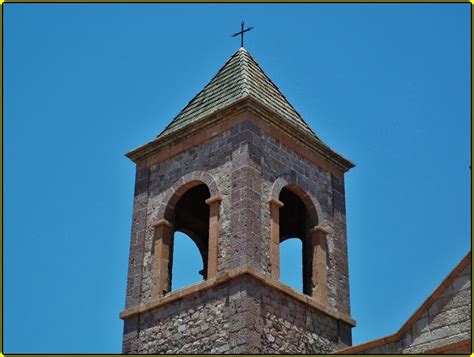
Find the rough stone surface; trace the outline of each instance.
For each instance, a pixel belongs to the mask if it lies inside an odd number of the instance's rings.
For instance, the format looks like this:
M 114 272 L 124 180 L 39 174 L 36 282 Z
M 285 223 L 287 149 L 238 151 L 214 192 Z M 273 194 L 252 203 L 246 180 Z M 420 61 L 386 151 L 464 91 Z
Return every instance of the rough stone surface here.
M 427 350 L 472 338 L 471 337 L 471 265 L 469 265 L 458 276 L 445 290 L 443 294 L 433 303 L 427 313 L 420 319 L 416 322 L 411 330 L 404 338 L 412 342 L 405 345 L 398 344 L 398 350 L 404 353 L 421 353 Z
M 217 272 L 221 273 L 240 266 L 247 265 L 269 274 L 270 211 L 268 202 L 272 195 L 272 188 L 277 178 L 284 177 L 287 182 L 299 185 L 302 189 L 316 199 L 320 207 L 319 223 L 331 229 L 328 239 L 328 302 L 331 307 L 346 314 L 350 314 L 343 182 L 327 172 L 305 160 L 270 137 L 262 133 L 259 128 L 249 122 L 239 123 L 229 131 L 201 145 L 178 155 L 166 161 L 137 172 L 136 194 L 133 220 L 129 278 L 127 293 L 127 307 L 149 302 L 151 298 L 151 288 L 153 229 L 152 225 L 162 218 L 163 207 L 173 193 L 173 186 L 184 177 L 194 172 L 207 172 L 215 181 L 219 194 L 223 195 L 220 209 Z
M 346 314 L 350 315 L 347 249 L 346 235 L 344 183 L 328 172 L 310 163 L 271 137 L 264 134 L 252 124 L 248 123 L 249 147 L 252 161 L 261 171 L 262 194 L 260 197 L 262 224 L 260 228 L 265 241 L 261 244 L 267 243 L 270 236 L 270 208 L 268 201 L 271 196 L 272 188 L 277 179 L 282 178 L 288 183 L 301 187 L 305 193 L 313 197 L 320 207 L 318 220 L 318 224 L 328 228 L 331 233 L 327 236 L 328 248 L 328 302 L 331 307 Z M 264 257 L 268 261 L 268 255 Z
M 141 283 L 143 278 L 142 274 L 144 251 L 144 245 L 146 226 L 146 222 L 148 198 L 148 185 L 149 173 L 148 169 L 138 170 L 137 168 L 136 175 L 133 212 L 132 217 L 132 224 L 130 248 L 128 267 L 129 266 L 127 285 L 126 309 L 140 304 Z
M 459 274 L 444 290 L 442 294 L 435 300 L 425 314 L 414 323 L 411 328 L 399 341 L 382 345 L 377 347 L 357 352 L 364 354 L 393 353 L 398 354 L 402 353 L 417 354 L 423 353 L 432 349 L 471 339 L 471 266 L 469 263 Z
M 125 321 L 123 348 L 124 353 L 170 353 L 175 354 L 188 353 L 324 353 L 347 346 L 350 341 L 342 341 L 339 323 L 320 312 L 292 299 L 284 294 L 263 285 L 258 281 L 248 276 L 243 276 L 188 298 L 174 302 Z
M 140 315 L 138 319 L 134 318 L 125 321 L 125 330 L 130 325 L 129 332 L 124 334 L 123 349 L 124 353 L 192 353 L 199 350 L 203 353 L 227 353 L 225 346 L 229 340 L 230 309 L 226 307 L 229 287 L 222 286 L 212 291 L 189 298 L 182 302 L 178 301 Z
M 345 211 L 344 181 L 308 161 L 263 132 L 250 121 L 244 121 L 204 143 L 157 164 L 137 171 L 127 292 L 126 309 L 152 302 L 153 242 L 154 233 L 153 224 L 165 217 L 170 208 L 166 206 L 180 186 L 191 180 L 200 180 L 210 186 L 210 190 L 223 196 L 220 206 L 217 267 L 217 276 L 237 267 L 250 266 L 270 277 L 270 219 L 269 200 L 279 193 L 275 185 L 276 181 L 299 186 L 310 198 L 318 214 L 317 223 L 328 229 L 328 306 L 335 310 L 350 316 Z M 167 313 L 153 312 L 161 316 L 159 320 L 147 314 L 126 320 L 125 325 L 124 351 L 146 353 L 163 352 L 184 353 L 190 352 L 229 353 L 243 350 L 245 345 L 248 352 L 266 351 L 304 353 L 329 351 L 339 344 L 342 335 L 346 345 L 350 344 L 350 327 L 338 325 L 336 320 L 312 316 L 301 306 L 294 309 L 291 301 L 263 303 L 251 299 L 244 304 L 249 310 L 237 310 L 241 316 L 231 318 L 225 311 L 226 291 L 178 305 L 172 304 L 175 311 Z M 214 329 L 212 334 L 195 330 L 197 324 L 201 326 L 205 314 L 209 316 L 209 329 Z M 171 341 L 165 346 L 157 342 L 171 338 L 162 334 L 166 331 L 173 336 L 180 336 L 174 346 Z M 231 338 L 232 319 L 242 325 Z M 254 322 L 254 312 L 263 315 L 260 328 Z M 211 338 L 224 331 L 229 331 L 217 344 Z M 201 315 L 191 318 L 196 312 L 204 310 Z M 160 335 L 144 331 L 162 331 Z M 196 345 L 197 340 L 207 341 Z M 130 325 L 140 326 L 134 330 Z M 151 321 L 147 326 L 144 321 Z
M 272 291 L 270 288 L 261 286 L 258 290 L 258 295 L 260 298 L 260 313 L 262 321 L 262 349 L 263 353 L 273 354 L 277 353 L 312 354 L 328 353 L 334 350 L 351 345 L 350 333 L 347 337 L 342 330 L 347 326 L 342 326 L 343 324 L 313 309 L 308 309 L 306 305 L 292 299 L 281 293 Z

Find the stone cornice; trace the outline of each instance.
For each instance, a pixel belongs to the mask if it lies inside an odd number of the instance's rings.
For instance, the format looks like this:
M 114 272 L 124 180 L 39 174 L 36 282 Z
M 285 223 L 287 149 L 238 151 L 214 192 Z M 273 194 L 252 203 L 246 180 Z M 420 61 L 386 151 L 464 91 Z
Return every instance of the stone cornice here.
M 250 96 L 249 100 L 253 105 L 249 108 L 263 119 L 270 122 L 284 131 L 288 135 L 321 156 L 335 164 L 345 172 L 349 170 L 355 166 L 355 164 L 343 157 L 321 141 L 297 127 L 292 125 L 264 104 Z
M 305 132 L 301 129 L 292 125 L 271 109 L 250 96 L 248 96 L 208 115 L 195 122 L 188 125 L 167 136 L 157 138 L 127 153 L 126 156 L 137 164 L 155 153 L 162 151 L 169 151 L 168 155 L 162 155 L 168 158 L 173 156 L 179 152 L 179 144 L 187 141 L 192 143 L 193 137 L 204 131 L 207 135 L 208 139 L 222 132 L 215 125 L 228 129 L 225 123 L 234 117 L 246 111 L 253 113 L 256 119 L 262 122 L 263 126 L 271 124 L 290 137 L 299 145 L 307 148 L 324 160 L 329 162 L 343 172 L 349 171 L 355 165 L 314 137 Z M 277 140 L 281 142 L 281 134 L 274 130 L 270 129 L 266 132 Z M 174 153 L 171 149 L 171 146 L 178 146 Z
M 200 131 L 210 128 L 213 125 L 243 110 L 241 108 L 237 109 L 238 106 L 246 99 L 244 98 L 205 116 L 199 120 L 189 124 L 173 133 L 162 137 L 158 137 L 149 142 L 134 149 L 126 153 L 125 156 L 129 158 L 136 163 L 137 163 L 145 157 L 158 151 L 173 143 L 177 143 L 195 135 Z
M 307 306 L 335 319 L 340 320 L 354 327 L 357 323 L 350 316 L 341 313 L 326 306 L 321 305 L 311 297 L 298 292 L 294 290 L 290 287 L 276 280 L 271 279 L 260 272 L 250 267 L 241 267 L 219 275 L 215 277 L 190 286 L 170 293 L 149 303 L 127 309 L 120 314 L 120 318 L 124 320 L 133 316 L 141 314 L 158 308 L 165 305 L 169 304 L 205 291 L 214 287 L 231 281 L 241 276 L 247 275 L 261 282 L 266 286 L 270 288 L 281 292 L 299 301 Z

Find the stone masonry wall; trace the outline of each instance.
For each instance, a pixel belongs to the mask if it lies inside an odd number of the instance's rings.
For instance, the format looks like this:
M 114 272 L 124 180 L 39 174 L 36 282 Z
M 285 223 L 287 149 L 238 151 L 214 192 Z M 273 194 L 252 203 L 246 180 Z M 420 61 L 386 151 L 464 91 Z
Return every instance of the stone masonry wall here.
M 471 340 L 471 264 L 464 268 L 456 278 L 432 304 L 428 310 L 412 325 L 410 329 L 400 340 L 362 351 L 357 352 L 365 354 L 394 353 L 403 353 L 418 354 L 443 346 L 466 340 Z
M 314 309 L 310 308 L 306 305 L 289 297 L 282 293 L 261 285 L 257 289 L 261 304 L 260 311 L 263 327 L 261 332 L 262 338 L 262 352 L 268 354 L 286 353 L 293 354 L 324 354 L 351 345 L 351 336 L 350 327 L 329 317 Z
M 321 209 L 321 217 L 318 217 L 320 225 L 331 228 L 331 232 L 328 236 L 328 304 L 333 308 L 350 316 L 347 246 L 346 238 L 345 205 L 344 182 L 328 172 L 311 163 L 283 145 L 272 137 L 265 134 L 255 125 L 250 122 L 242 122 L 239 127 L 248 149 L 250 162 L 249 166 L 255 168 L 252 178 L 261 180 L 261 186 L 249 188 L 249 195 L 255 200 L 260 200 L 260 225 L 254 228 L 259 231 L 262 239 L 258 247 L 260 252 L 255 254 L 255 260 L 261 264 L 263 263 L 264 271 L 268 273 L 269 267 L 270 213 L 269 201 L 273 185 L 278 178 L 284 177 L 301 187 L 305 192 L 316 198 Z
M 171 354 L 194 353 L 240 353 L 246 343 L 240 331 L 246 325 L 242 321 L 244 317 L 244 311 L 241 292 L 245 290 L 245 281 L 241 278 L 201 292 L 194 296 L 178 300 L 132 318 L 126 320 L 123 347 L 123 353 L 140 353 L 149 354 L 166 353 Z
M 143 263 L 144 247 L 148 198 L 148 189 L 149 169 L 143 169 L 139 170 L 137 165 L 135 182 L 134 201 L 132 217 L 132 224 L 128 268 L 128 273 L 125 308 L 130 308 L 140 304 L 141 288 Z
M 126 320 L 123 347 L 123 353 L 144 353 L 148 354 L 167 353 L 175 354 L 190 353 L 324 353 L 350 345 L 349 329 L 315 309 L 293 299 L 282 293 L 262 284 L 251 276 L 241 276 L 210 289 L 201 291 L 192 296 L 177 300 Z
M 143 266 L 140 296 L 137 300 L 142 304 L 150 302 L 152 290 L 153 251 L 152 251 L 154 232 L 152 225 L 163 217 L 157 217 L 162 210 L 162 206 L 169 197 L 167 196 L 172 185 L 185 175 L 198 171 L 207 172 L 213 177 L 218 187 L 219 193 L 224 196 L 220 219 L 221 225 L 219 238 L 221 243 L 229 240 L 230 231 L 228 227 L 229 217 L 229 199 L 231 187 L 231 169 L 232 149 L 231 132 L 226 132 L 202 145 L 184 152 L 168 160 L 152 166 L 149 169 L 148 199 L 146 209 L 146 216 L 141 218 L 147 221 L 143 224 L 146 228 L 145 233 L 142 238 L 143 251 L 139 251 L 142 255 Z M 225 260 L 227 255 L 225 250 L 219 249 L 218 263 Z
M 410 331 L 406 334 L 397 347 L 405 353 L 420 353 L 424 351 L 471 338 L 471 264 L 463 269 L 459 276 L 449 285 L 437 300 L 432 304 L 430 308 L 414 325 Z
M 229 131 L 199 146 L 184 152 L 166 161 L 137 172 L 137 193 L 134 211 L 130 260 L 129 285 L 127 296 L 127 308 L 140 302 L 145 304 L 151 300 L 153 224 L 160 219 L 158 215 L 171 186 L 184 175 L 197 171 L 205 171 L 215 179 L 220 194 L 224 197 L 221 204 L 219 224 L 218 255 L 217 273 L 241 266 L 247 265 L 269 274 L 270 211 L 268 202 L 271 197 L 271 190 L 274 183 L 279 177 L 286 177 L 303 188 L 307 192 L 316 198 L 321 209 L 320 223 L 331 229 L 328 239 L 328 302 L 331 307 L 346 314 L 350 314 L 345 221 L 344 192 L 343 182 L 324 170 L 310 163 L 272 138 L 266 135 L 256 126 L 248 121 L 236 125 Z
M 126 308 L 150 303 L 152 299 L 153 245 L 154 232 L 153 224 L 162 218 L 163 206 L 172 193 L 172 186 L 184 176 L 197 172 L 204 172 L 212 176 L 219 194 L 223 196 L 220 206 L 217 271 L 218 275 L 235 268 L 249 266 L 270 276 L 270 220 L 269 203 L 274 182 L 281 177 L 285 177 L 316 198 L 320 212 L 319 223 L 331 229 L 328 238 L 328 303 L 331 308 L 350 315 L 345 222 L 344 185 L 343 180 L 316 166 L 264 133 L 250 121 L 244 121 L 204 143 L 157 164 L 137 171 L 127 289 Z M 153 351 L 157 348 L 151 338 L 140 332 L 140 339 L 128 339 L 138 343 L 137 347 L 127 347 L 128 350 Z M 217 322 L 215 315 L 222 308 L 217 295 L 213 306 L 210 301 L 201 304 Z M 160 323 L 171 328 L 175 323 L 176 313 L 168 313 L 169 318 L 160 318 Z M 249 328 L 242 339 L 249 341 L 261 339 L 260 334 Z M 154 326 L 144 327 L 142 319 L 156 321 L 155 317 L 141 316 L 136 322 L 142 331 Z M 134 317 L 126 320 L 126 332 L 134 323 Z M 179 352 L 197 351 L 180 339 L 187 346 Z M 334 327 L 328 322 L 324 328 L 332 331 Z M 270 345 L 260 344 L 262 350 L 270 349 Z M 333 342 L 324 342 L 321 346 L 333 346 Z M 305 345 L 316 338 L 308 336 Z M 301 324 L 292 331 L 306 328 Z M 190 319 L 186 325 L 191 329 L 192 325 Z M 246 313 L 247 318 L 252 320 L 252 314 Z M 176 346 L 167 350 L 178 351 Z M 307 325 L 307 329 L 311 330 L 313 325 Z M 184 304 L 183 309 L 191 309 Z M 248 346 L 258 346 L 256 342 Z M 296 350 L 302 346 L 290 348 Z M 221 349 L 217 353 L 228 351 Z

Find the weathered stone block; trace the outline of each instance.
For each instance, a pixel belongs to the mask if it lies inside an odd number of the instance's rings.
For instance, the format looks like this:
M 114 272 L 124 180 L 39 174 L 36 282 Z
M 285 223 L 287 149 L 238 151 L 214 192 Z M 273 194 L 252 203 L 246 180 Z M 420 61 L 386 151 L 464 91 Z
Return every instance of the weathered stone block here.
M 442 327 L 435 329 L 431 331 L 431 336 L 432 340 L 435 340 L 448 337 L 451 335 L 449 326 L 442 326 Z

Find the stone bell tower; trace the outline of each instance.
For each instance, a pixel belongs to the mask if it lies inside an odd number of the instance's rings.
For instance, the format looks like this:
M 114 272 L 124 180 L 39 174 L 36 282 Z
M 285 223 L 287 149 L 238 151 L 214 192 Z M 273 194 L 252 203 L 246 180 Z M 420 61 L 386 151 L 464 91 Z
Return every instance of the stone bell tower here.
M 124 322 L 123 353 L 326 353 L 351 345 L 351 329 L 355 324 L 350 315 L 345 211 L 344 173 L 354 166 L 350 161 L 333 151 L 315 134 L 245 49 L 240 47 L 211 80 L 172 121 L 157 138 L 127 154 L 136 164 L 136 177 L 126 302 L 125 310 L 120 315 Z M 194 241 L 203 258 L 202 281 L 179 290 L 173 290 L 171 279 L 173 252 L 173 236 L 176 231 L 184 232 Z M 301 277 L 304 291 L 299 292 L 279 281 L 280 242 L 295 237 L 301 239 L 303 248 Z

